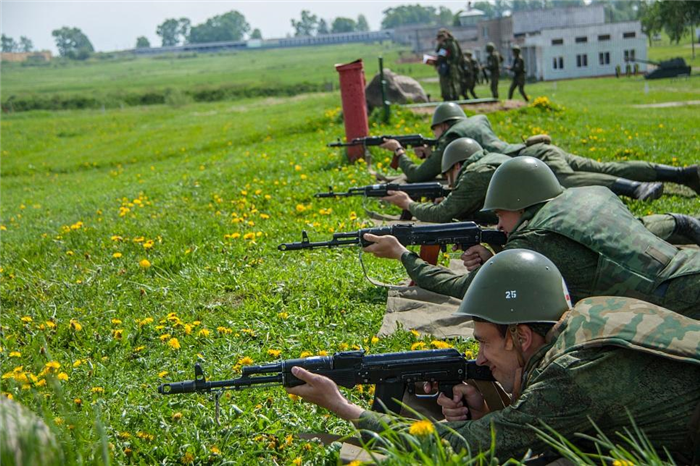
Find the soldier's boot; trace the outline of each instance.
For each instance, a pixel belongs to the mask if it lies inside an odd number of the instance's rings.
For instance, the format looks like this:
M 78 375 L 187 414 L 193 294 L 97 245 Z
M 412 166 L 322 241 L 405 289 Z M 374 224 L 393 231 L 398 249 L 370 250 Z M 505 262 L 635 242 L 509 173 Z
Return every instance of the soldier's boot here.
M 618 178 L 609 189 L 617 195 L 621 195 L 642 201 L 658 199 L 663 193 L 663 183 L 659 182 L 639 182 L 633 181 L 623 178 Z
M 666 165 L 654 165 L 658 181 L 667 182 L 673 182 L 685 185 L 691 188 L 698 194 L 700 194 L 700 165 L 694 165 L 687 167 L 674 167 Z
M 675 227 L 672 235 L 677 238 L 680 237 L 685 240 L 683 243 L 700 245 L 700 220 L 687 215 L 671 213 L 670 215 L 675 219 Z

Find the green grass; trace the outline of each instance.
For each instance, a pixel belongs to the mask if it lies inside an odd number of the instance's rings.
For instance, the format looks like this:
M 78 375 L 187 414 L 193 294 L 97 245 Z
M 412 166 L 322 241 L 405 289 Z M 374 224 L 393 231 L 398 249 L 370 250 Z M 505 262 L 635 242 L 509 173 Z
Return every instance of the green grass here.
M 17 370 L 29 378 L 26 390 L 20 376 L 1 379 L 0 389 L 39 413 L 58 433 L 67 462 L 102 462 L 105 454 L 115 462 L 174 463 L 186 460 L 248 462 L 334 461 L 332 450 L 287 436 L 310 431 L 350 432 L 348 426 L 320 410 L 292 400 L 279 388 L 235 392 L 222 398 L 222 425 L 213 424 L 213 403 L 204 395 L 162 397 L 155 392 L 159 383 L 193 378 L 193 363 L 200 357 L 210 378 L 232 378 L 238 361 L 249 356 L 256 364 L 276 359 L 267 350 L 281 350 L 280 359 L 361 346 L 375 352 L 408 350 L 417 339 L 407 331 L 373 341 L 384 311 L 386 292 L 364 281 L 355 251 L 331 250 L 303 253 L 279 253 L 278 243 L 299 240 L 302 228 L 314 239 L 328 239 L 333 231 L 358 229 L 367 222 L 359 199 L 329 201 L 311 196 L 332 184 L 337 190 L 373 181 L 363 165 L 347 165 L 339 154 L 323 145 L 344 133 L 338 119 L 339 95 L 335 92 L 293 97 L 196 104 L 59 112 L 32 112 L 4 115 L 0 125 L 2 143 L 0 187 L 3 201 L 0 207 L 2 330 L 0 336 L 2 374 Z M 508 141 L 545 130 L 565 149 L 606 160 L 645 159 L 680 165 L 698 162 L 695 108 L 635 109 L 632 104 L 698 99 L 698 79 L 650 82 L 647 94 L 644 80 L 612 78 L 528 85 L 533 96 L 547 95 L 566 110 L 557 114 L 530 108 L 490 116 L 497 132 Z M 628 203 L 636 214 L 672 211 L 697 213 L 697 199 L 681 188 L 670 187 L 671 194 L 651 203 Z M 429 133 L 429 118 L 401 111 L 388 126 L 373 126 L 372 133 Z M 400 264 L 366 258 L 372 275 L 384 281 L 398 281 L 403 275 Z M 348 392 L 351 399 L 367 404 L 370 395 L 357 389 Z M 39 376 L 51 360 L 61 366 Z M 167 344 L 176 337 L 179 350 Z M 69 380 L 55 380 L 63 372 Z M 150 268 L 138 265 L 147 258 Z

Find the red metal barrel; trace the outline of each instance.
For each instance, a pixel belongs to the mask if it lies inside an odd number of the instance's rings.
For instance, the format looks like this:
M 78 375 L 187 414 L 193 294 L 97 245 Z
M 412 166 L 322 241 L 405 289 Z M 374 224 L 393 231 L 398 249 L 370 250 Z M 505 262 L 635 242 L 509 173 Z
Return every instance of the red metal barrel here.
M 335 67 L 339 74 L 342 103 L 342 109 L 344 118 L 346 135 L 346 141 L 350 141 L 355 138 L 364 137 L 369 135 L 365 90 L 366 85 L 362 60 L 359 59 L 350 63 L 336 65 Z M 347 148 L 348 157 L 350 161 L 354 161 L 364 156 L 365 147 L 361 146 L 353 146 Z

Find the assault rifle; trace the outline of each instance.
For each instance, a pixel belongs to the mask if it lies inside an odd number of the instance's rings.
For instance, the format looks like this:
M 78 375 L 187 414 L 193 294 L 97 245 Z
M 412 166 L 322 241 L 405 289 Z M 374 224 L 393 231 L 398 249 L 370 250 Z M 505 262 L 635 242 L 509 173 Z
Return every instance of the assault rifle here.
M 405 392 L 414 395 L 416 382 L 437 382 L 438 393 L 427 395 L 415 395 L 421 397 L 435 397 L 442 393 L 451 398 L 453 394 L 453 387 L 469 379 L 489 381 L 495 380 L 488 367 L 476 365 L 475 360 L 468 360 L 457 349 L 448 349 L 415 351 L 367 355 L 362 351 L 339 352 L 334 355 L 285 360 L 265 365 L 243 367 L 241 378 L 218 381 L 207 381 L 199 363 L 195 363 L 195 379 L 182 382 L 169 383 L 158 386 L 158 392 L 165 395 L 201 392 L 215 392 L 218 407 L 218 397 L 225 390 L 242 390 L 256 385 L 263 386 L 280 385 L 291 388 L 305 383 L 291 374 L 291 369 L 297 366 L 329 378 L 342 387 L 351 388 L 359 384 L 376 384 L 374 403 L 372 407 L 374 411 L 399 413 L 401 401 Z
M 302 231 L 302 242 L 284 243 L 278 246 L 280 251 L 359 245 L 365 248 L 373 243 L 364 239 L 364 234 L 369 233 L 377 236 L 394 235 L 402 245 L 439 245 L 444 252 L 449 244 L 459 245 L 463 249 L 482 243 L 487 243 L 493 245 L 504 245 L 507 240 L 505 233 L 495 230 L 484 230 L 473 222 L 453 223 L 430 225 L 398 224 L 387 226 L 362 229 L 352 232 L 343 232 L 335 233 L 330 241 L 320 242 L 310 242 L 306 231 Z
M 434 199 L 448 196 L 451 191 L 438 182 L 426 182 L 422 183 L 399 184 L 393 183 L 376 184 L 358 187 L 352 187 L 346 192 L 334 192 L 331 186 L 327 192 L 314 194 L 316 198 L 322 198 L 359 196 L 370 197 L 384 197 L 388 195 L 388 191 L 400 191 L 405 192 L 413 199 L 427 198 L 428 199 Z
M 385 140 L 392 139 L 396 140 L 404 147 L 414 147 L 426 145 L 433 147 L 437 145 L 439 139 L 425 138 L 419 134 L 410 134 L 412 135 L 392 136 L 394 135 L 372 136 L 355 138 L 348 142 L 342 142 L 339 138 L 337 142 L 327 144 L 328 147 L 345 147 L 361 145 L 366 147 L 371 146 L 378 146 L 385 142 Z M 398 169 L 398 158 L 395 154 L 390 165 L 394 169 Z

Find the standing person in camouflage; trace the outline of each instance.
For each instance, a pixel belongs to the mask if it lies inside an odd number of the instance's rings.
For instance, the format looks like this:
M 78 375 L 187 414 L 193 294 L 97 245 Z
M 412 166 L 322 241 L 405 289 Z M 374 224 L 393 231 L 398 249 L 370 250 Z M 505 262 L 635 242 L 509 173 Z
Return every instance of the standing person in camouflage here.
M 516 86 L 526 102 L 530 102 L 524 90 L 526 76 L 526 72 L 524 60 L 520 55 L 521 50 L 519 46 L 513 44 L 512 50 L 514 58 L 510 70 L 513 74 L 513 80 L 509 92 L 508 100 L 512 99 Z
M 551 170 L 542 161 L 529 157 L 517 157 L 504 163 L 495 171 L 488 188 L 483 210 L 495 212 L 499 219 L 498 228 L 509 235 L 504 249 L 528 249 L 545 254 L 556 264 L 567 282 L 574 302 L 590 296 L 605 295 L 623 296 L 642 299 L 696 319 L 700 317 L 700 251 L 679 250 L 651 233 L 629 211 L 620 200 L 607 189 L 600 187 L 563 189 Z M 399 258 L 417 286 L 430 291 L 459 298 L 469 289 L 475 274 L 457 275 L 446 269 L 428 264 L 404 247 L 392 236 L 369 238 L 375 243 L 364 250 L 380 257 Z M 494 255 L 479 244 L 465 251 L 462 257 L 468 270 L 473 271 Z
M 471 50 L 464 51 L 463 72 L 463 76 L 461 93 L 465 100 L 469 99 L 470 92 L 474 99 L 478 99 L 474 89 L 476 84 L 477 76 L 478 71 L 479 71 L 477 62 L 473 59 Z
M 491 411 L 480 392 L 473 386 L 462 384 L 454 387 L 452 399 L 441 394 L 438 401 L 448 422 L 433 425 L 441 437 L 450 443 L 454 450 L 488 451 L 493 446 L 500 463 L 512 458 L 522 459 L 530 450 L 536 455 L 547 452 L 548 445 L 531 426 L 539 427 L 543 422 L 584 451 L 595 452 L 596 448 L 576 433 L 595 437 L 599 431 L 611 439 L 631 428 L 632 419 L 663 458 L 666 450 L 679 464 L 694 464 L 693 451 L 697 451 L 697 421 L 693 415 L 700 400 L 700 361 L 697 350 L 700 323 L 649 303 L 629 298 L 599 297 L 585 299 L 572 308 L 562 276 L 551 261 L 536 252 L 511 249 L 491 258 L 477 274 L 458 311 L 474 319 L 474 337 L 480 342 L 477 364 L 490 367 L 494 377 L 512 397 L 511 405 L 499 411 Z M 369 411 L 349 402 L 330 379 L 295 366 L 291 372 L 306 383 L 286 391 L 329 410 L 363 430 L 382 432 L 394 416 Z
M 486 47 L 487 53 L 488 53 L 487 58 L 486 68 L 489 72 L 490 80 L 490 87 L 493 98 L 497 99 L 499 98 L 498 91 L 498 86 L 500 75 L 500 69 L 503 59 L 499 52 L 495 50 L 495 45 L 491 42 L 489 42 Z
M 459 84 L 461 81 L 461 67 L 462 55 L 459 46 L 453 36 L 448 30 L 443 28 L 438 31 L 437 38 L 438 45 L 436 49 L 437 57 L 436 68 L 438 72 L 440 82 L 441 94 L 443 101 L 450 101 L 459 99 Z
M 494 131 L 486 115 L 474 115 L 461 124 L 462 133 L 478 142 L 485 150 L 504 154 L 513 157 L 526 155 L 541 159 L 547 163 L 560 180 L 568 178 L 564 185 L 568 187 L 602 184 L 617 194 L 639 199 L 655 198 L 661 195 L 660 186 L 651 182 L 672 182 L 686 185 L 700 195 L 700 166 L 677 167 L 641 161 L 609 162 L 601 162 L 569 153 L 551 143 L 551 138 L 545 135 L 530 138 L 525 144 L 510 144 L 500 139 Z M 607 182 L 599 182 L 606 180 L 597 175 L 609 175 Z M 630 180 L 642 182 L 642 184 L 629 183 Z

